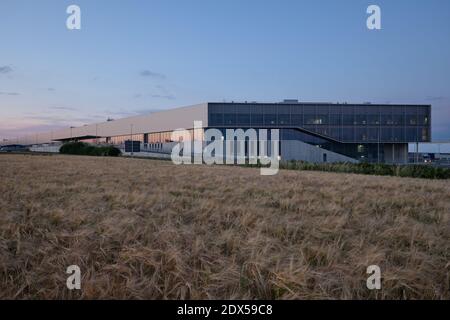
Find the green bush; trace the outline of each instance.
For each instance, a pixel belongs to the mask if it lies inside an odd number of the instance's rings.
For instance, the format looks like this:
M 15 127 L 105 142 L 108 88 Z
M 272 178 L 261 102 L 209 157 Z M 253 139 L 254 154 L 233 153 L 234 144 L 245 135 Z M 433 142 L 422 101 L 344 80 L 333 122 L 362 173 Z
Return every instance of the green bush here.
M 81 155 L 96 156 L 105 156 L 116 157 L 122 154 L 119 149 L 112 146 L 95 146 L 91 145 L 81 142 L 71 142 L 63 145 L 60 149 L 61 154 Z
M 450 179 L 450 169 L 445 168 L 441 168 L 425 165 L 394 165 L 382 164 L 360 163 L 310 163 L 299 161 L 287 161 L 279 163 L 281 169 L 295 170 L 318 171 L 350 173 L 373 175 L 388 176 L 408 177 L 430 179 Z
M 106 151 L 105 149 L 105 155 L 108 156 L 112 157 L 116 157 L 120 155 L 121 155 L 121 151 L 117 148 L 113 147 L 105 147 Z

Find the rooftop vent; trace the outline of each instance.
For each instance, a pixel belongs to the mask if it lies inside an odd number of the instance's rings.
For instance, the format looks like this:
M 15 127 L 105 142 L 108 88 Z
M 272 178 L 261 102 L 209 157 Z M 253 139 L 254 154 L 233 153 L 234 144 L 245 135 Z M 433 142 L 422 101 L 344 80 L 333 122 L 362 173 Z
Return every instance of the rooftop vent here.
M 284 99 L 282 103 L 299 103 L 298 99 Z

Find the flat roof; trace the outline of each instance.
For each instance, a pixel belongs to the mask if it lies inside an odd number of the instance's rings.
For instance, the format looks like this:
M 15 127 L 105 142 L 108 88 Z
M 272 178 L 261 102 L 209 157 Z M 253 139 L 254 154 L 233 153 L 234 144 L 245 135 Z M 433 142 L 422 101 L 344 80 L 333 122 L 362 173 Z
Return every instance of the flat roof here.
M 78 127 L 70 127 L 60 130 L 56 130 L 49 132 L 33 134 L 17 139 L 12 139 L 2 144 L 13 142 L 24 145 L 49 143 L 53 141 L 63 141 L 70 140 L 74 138 L 91 137 L 109 137 L 120 136 L 126 134 L 139 134 L 155 132 L 165 132 L 180 129 L 192 129 L 194 121 L 202 121 L 204 127 L 208 127 L 208 105 L 233 105 L 237 106 L 252 105 L 282 106 L 285 105 L 338 106 L 361 107 L 361 106 L 374 107 L 431 107 L 431 105 L 413 104 L 392 104 L 358 103 L 304 102 L 292 99 L 279 102 L 264 102 L 248 101 L 240 102 L 236 101 L 214 102 L 208 102 L 191 106 L 173 108 L 148 114 L 138 115 L 125 118 L 86 125 Z
M 295 102 L 291 101 L 275 102 L 267 102 L 245 101 L 241 102 L 237 101 L 229 101 L 225 102 L 208 102 L 208 104 L 222 104 L 247 105 L 251 104 L 264 105 L 311 105 L 344 106 L 387 106 L 385 107 L 393 106 L 397 107 L 402 106 L 412 106 L 410 107 L 419 106 L 426 106 L 431 107 L 431 104 L 418 104 L 404 103 L 406 104 L 398 103 L 370 103 L 366 102 L 362 103 L 357 103 L 335 102 L 305 102 L 299 101 Z

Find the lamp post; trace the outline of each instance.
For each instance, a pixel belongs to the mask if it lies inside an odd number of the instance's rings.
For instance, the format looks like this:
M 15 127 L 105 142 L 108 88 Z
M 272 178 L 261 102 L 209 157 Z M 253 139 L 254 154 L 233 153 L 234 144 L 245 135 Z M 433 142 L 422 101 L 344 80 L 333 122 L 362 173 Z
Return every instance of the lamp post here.
M 379 112 L 378 131 L 377 129 L 378 133 L 377 150 L 377 163 L 380 163 L 380 142 L 381 126 L 381 116 Z
M 131 133 L 131 155 L 133 158 L 133 124 L 130 125 Z
M 440 164 L 442 159 L 441 156 L 441 145 L 438 141 L 438 155 L 439 159 L 438 161 Z
M 378 129 L 378 134 L 377 149 L 377 163 L 380 163 L 380 158 L 379 160 L 380 154 L 380 126 Z
M 415 163 L 417 164 L 419 161 L 419 144 L 417 140 L 416 143 L 416 152 Z

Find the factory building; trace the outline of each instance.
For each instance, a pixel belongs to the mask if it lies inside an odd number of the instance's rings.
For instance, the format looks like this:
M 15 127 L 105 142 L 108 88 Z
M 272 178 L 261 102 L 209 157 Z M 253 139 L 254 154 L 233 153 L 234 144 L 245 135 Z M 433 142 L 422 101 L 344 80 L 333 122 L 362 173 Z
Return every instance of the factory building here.
M 31 146 L 70 141 L 84 141 L 90 143 L 112 144 L 123 148 L 126 141 L 139 141 L 142 151 L 165 153 L 168 154 L 176 141 L 171 141 L 171 135 L 174 130 L 184 129 L 191 133 L 189 138 L 203 140 L 203 134 L 194 134 L 194 121 L 201 121 L 203 130 L 213 128 L 220 130 L 225 134 L 226 129 L 279 129 L 281 160 L 302 160 L 312 162 L 356 162 L 361 161 L 387 163 L 408 163 L 408 143 L 431 142 L 431 105 L 381 104 L 313 103 L 299 102 L 295 100 L 286 100 L 280 103 L 234 102 L 212 102 L 122 119 L 22 137 L 9 143 Z

